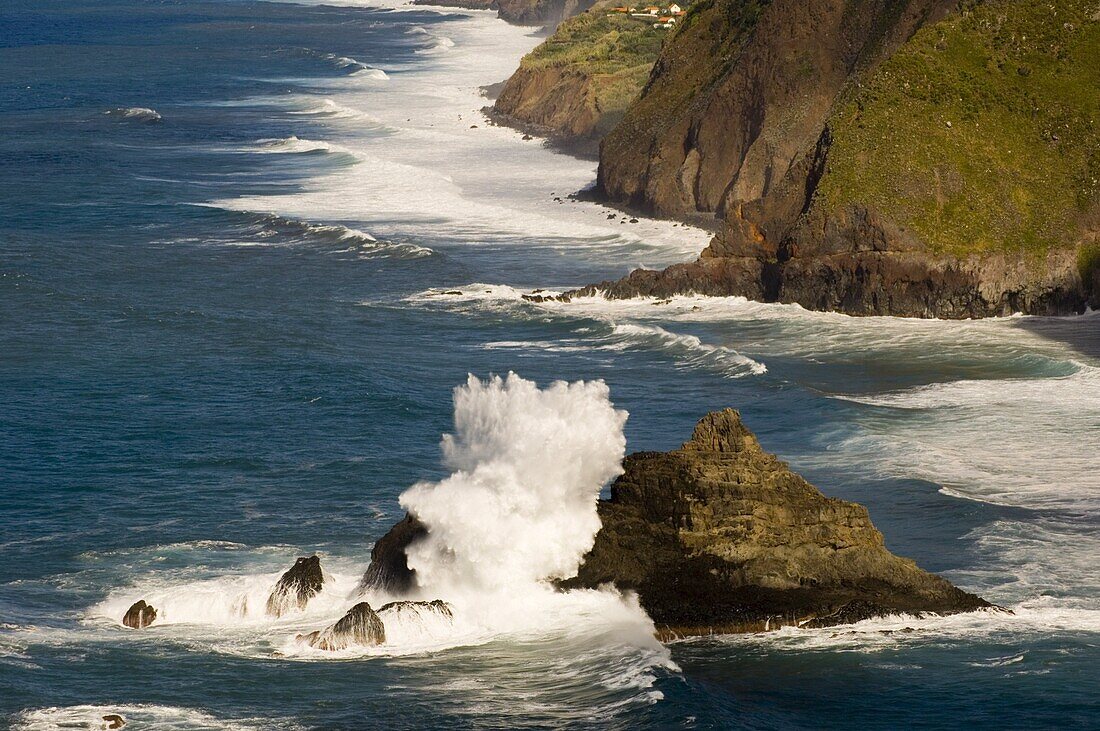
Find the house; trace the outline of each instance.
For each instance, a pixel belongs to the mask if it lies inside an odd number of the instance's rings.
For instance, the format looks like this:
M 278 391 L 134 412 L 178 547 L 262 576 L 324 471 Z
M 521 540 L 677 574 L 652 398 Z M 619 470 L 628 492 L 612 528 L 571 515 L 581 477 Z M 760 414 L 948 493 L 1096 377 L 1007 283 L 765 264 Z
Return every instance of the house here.
M 657 22 L 652 24 L 654 28 L 660 28 L 669 29 L 673 28 L 676 22 L 675 18 L 669 16 L 659 17 Z
M 680 6 L 676 4 L 671 4 L 668 8 L 668 13 L 671 15 L 679 15 L 684 12 Z
M 656 16 L 660 13 L 660 8 L 656 6 L 648 6 L 644 8 L 644 13 Z

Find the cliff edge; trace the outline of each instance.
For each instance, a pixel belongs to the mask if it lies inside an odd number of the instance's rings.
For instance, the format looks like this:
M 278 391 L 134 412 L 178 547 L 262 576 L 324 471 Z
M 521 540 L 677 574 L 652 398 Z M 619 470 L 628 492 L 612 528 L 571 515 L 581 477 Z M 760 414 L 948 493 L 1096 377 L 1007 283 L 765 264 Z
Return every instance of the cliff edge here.
M 601 145 L 598 187 L 609 199 L 663 216 L 717 218 L 720 232 L 697 262 L 584 288 L 572 294 L 604 293 L 612 297 L 685 293 L 736 295 L 858 314 L 958 318 L 1012 314 L 1069 314 L 1100 303 L 1100 10 L 1087 0 L 1055 0 L 1041 5 L 1020 0 L 703 0 L 693 5 L 679 30 L 663 48 L 646 88 Z

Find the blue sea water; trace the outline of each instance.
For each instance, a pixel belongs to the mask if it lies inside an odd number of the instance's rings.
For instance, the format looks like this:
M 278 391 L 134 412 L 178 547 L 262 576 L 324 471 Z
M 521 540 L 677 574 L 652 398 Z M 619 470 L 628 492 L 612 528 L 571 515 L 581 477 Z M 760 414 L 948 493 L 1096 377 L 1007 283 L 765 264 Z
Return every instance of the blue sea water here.
M 0 6 L 0 650 L 0 719 L 14 728 L 80 727 L 118 710 L 138 728 L 1036 728 L 1100 728 L 1100 321 L 1096 317 L 946 322 L 851 318 L 729 299 L 534 304 L 520 294 L 596 281 L 689 258 L 705 244 L 706 234 L 664 222 L 630 223 L 615 211 L 566 197 L 594 180 L 594 167 L 485 123 L 481 86 L 502 80 L 538 39 L 485 13 L 374 5 L 172 0 L 17 0 Z M 355 582 L 375 541 L 403 514 L 396 497 L 417 481 L 443 478 L 440 435 L 453 430 L 452 390 L 467 379 L 511 372 L 541 384 L 602 378 L 616 407 L 627 410 L 627 450 L 673 448 L 707 410 L 736 406 L 761 440 L 829 494 L 863 502 L 892 549 L 1013 611 L 938 619 L 899 618 L 835 629 L 694 640 L 657 648 L 591 616 L 454 645 L 336 660 L 287 654 L 295 626 L 234 621 L 224 607 L 275 577 L 298 556 L 317 551 L 338 580 Z M 146 595 L 161 597 L 180 620 L 139 633 L 121 628 L 118 607 Z

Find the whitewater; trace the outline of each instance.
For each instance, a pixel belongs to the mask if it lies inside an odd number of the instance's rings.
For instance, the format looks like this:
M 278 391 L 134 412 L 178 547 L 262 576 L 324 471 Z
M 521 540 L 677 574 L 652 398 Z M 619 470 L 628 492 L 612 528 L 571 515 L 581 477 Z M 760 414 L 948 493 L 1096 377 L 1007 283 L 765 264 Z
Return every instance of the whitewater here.
M 697 256 L 709 234 L 671 222 L 639 219 L 571 195 L 593 184 L 596 167 L 485 121 L 485 86 L 505 79 L 540 36 L 482 13 L 347 0 L 310 3 L 194 3 L 155 12 L 138 2 L 91 10 L 55 0 L 15 25 L 37 41 L 2 53 L 14 80 L 0 110 L 13 132 L 0 142 L 12 164 L 0 177 L 11 203 L 0 213 L 1 451 L 0 716 L 12 728 L 94 728 L 108 712 L 147 728 L 782 728 L 1011 727 L 1096 726 L 1091 681 L 1100 662 L 1100 340 L 1097 316 L 952 322 L 850 317 L 734 298 L 525 300 Z M 629 451 L 676 448 L 706 411 L 735 406 L 764 444 L 830 495 L 865 503 L 892 550 L 1013 611 L 940 618 L 897 617 L 845 627 L 658 644 L 636 598 L 613 590 L 557 592 L 552 582 L 573 572 L 599 527 L 594 506 Z M 450 602 L 453 622 L 411 614 L 389 620 L 386 645 L 324 653 L 294 639 L 331 624 L 361 598 L 377 607 L 393 597 L 357 592 L 372 545 L 410 509 L 434 529 L 411 556 L 422 599 Z M 274 584 L 297 556 L 320 555 L 326 586 L 303 610 L 272 619 L 263 610 Z M 139 634 L 120 625 L 125 610 L 139 598 L 161 609 L 157 624 Z

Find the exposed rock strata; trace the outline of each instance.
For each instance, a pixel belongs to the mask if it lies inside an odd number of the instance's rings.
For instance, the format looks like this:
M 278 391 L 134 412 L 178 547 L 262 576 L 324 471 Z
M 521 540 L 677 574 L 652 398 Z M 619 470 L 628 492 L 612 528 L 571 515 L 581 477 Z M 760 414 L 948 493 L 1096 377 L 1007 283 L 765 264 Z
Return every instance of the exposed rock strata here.
M 127 610 L 121 622 L 126 626 L 135 629 L 143 629 L 151 625 L 157 619 L 157 610 L 152 606 L 147 604 L 145 600 L 138 600 Z
M 298 635 L 296 639 L 316 649 L 327 651 L 339 651 L 354 646 L 368 647 L 384 644 L 386 635 L 383 622 L 367 602 L 360 602 L 352 607 L 345 616 L 330 627 L 304 635 Z
M 743 296 L 853 314 L 957 318 L 1012 314 L 1069 314 L 1100 305 L 1100 206 L 1097 202 L 1096 158 L 1078 163 L 1093 148 L 1094 88 L 1096 14 L 1080 0 L 1059 0 L 1039 9 L 1021 0 L 998 0 L 973 7 L 953 0 L 701 0 L 662 52 L 645 91 L 601 146 L 599 188 L 611 200 L 667 217 L 715 216 L 721 231 L 698 261 L 582 289 L 580 295 L 600 289 L 612 297 L 690 293 Z M 984 150 L 981 130 L 1019 130 L 1013 143 Z M 905 138 L 890 137 L 890 119 L 914 120 Z M 1077 201 L 1049 211 L 1039 202 L 1053 194 Z M 863 118 L 888 121 L 872 135 L 862 130 Z M 978 59 L 951 78 L 952 59 Z M 948 83 L 958 99 L 935 96 Z M 833 137 L 842 130 L 844 143 L 838 153 Z M 969 225 L 965 230 L 943 222 L 957 219 Z M 817 193 L 826 186 L 840 204 Z M 1077 230 L 1067 241 L 1057 227 Z M 1029 174 L 1008 186 L 1017 169 Z M 1050 159 L 1049 171 L 1036 161 Z
M 600 139 L 620 121 L 629 105 L 640 95 L 667 33 L 652 29 L 649 24 L 609 10 L 613 3 L 606 1 L 594 5 L 585 12 L 563 21 L 552 35 L 523 58 L 519 68 L 503 85 L 489 113 L 493 121 L 546 137 L 574 154 L 596 157 Z
M 1041 315 L 1081 313 L 1087 305 L 1100 306 L 1100 286 L 1081 277 L 1078 252 L 1071 249 L 1054 249 L 1037 261 L 1003 252 L 957 256 L 938 254 L 873 210 L 855 206 L 837 215 L 814 214 L 799 222 L 791 236 L 775 249 L 717 237 L 697 261 L 672 266 L 664 270 L 637 270 L 622 279 L 602 282 L 565 293 L 561 299 L 600 294 L 615 299 L 643 296 L 663 298 L 679 294 L 746 297 L 757 301 L 795 303 L 812 310 L 830 310 L 856 315 L 887 315 L 952 319 L 1010 315 L 1019 312 Z
M 321 591 L 324 583 L 319 557 L 315 555 L 310 557 L 299 557 L 294 565 L 280 577 L 266 603 L 266 613 L 271 616 L 278 617 L 290 611 L 305 609 L 309 600 Z
M 863 506 L 825 496 L 775 457 L 764 451 L 733 409 L 704 416 L 687 444 L 669 453 L 645 452 L 630 455 L 624 462 L 625 473 L 612 484 L 610 500 L 599 503 L 602 526 L 576 577 L 565 585 L 595 587 L 608 582 L 635 592 L 664 637 L 772 629 L 789 624 L 816 627 L 846 623 L 894 613 L 949 614 L 991 606 L 987 602 L 889 552 Z
M 700 634 L 762 631 L 788 625 L 822 627 L 891 614 L 948 614 L 990 607 L 987 602 L 889 552 L 863 506 L 825 496 L 775 457 L 764 451 L 733 409 L 710 414 L 698 423 L 691 440 L 675 451 L 635 453 L 624 460 L 625 472 L 611 486 L 611 499 L 598 504 L 602 526 L 576 577 L 561 583 L 564 588 L 595 587 L 609 583 L 636 593 L 663 638 Z M 413 586 L 413 577 L 404 560 L 409 517 L 378 542 L 371 562 L 405 567 L 399 585 Z

